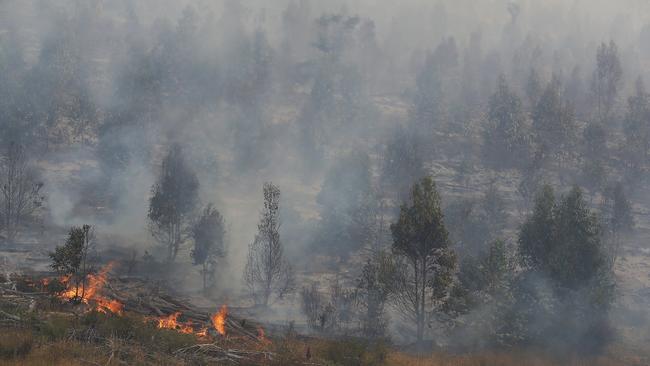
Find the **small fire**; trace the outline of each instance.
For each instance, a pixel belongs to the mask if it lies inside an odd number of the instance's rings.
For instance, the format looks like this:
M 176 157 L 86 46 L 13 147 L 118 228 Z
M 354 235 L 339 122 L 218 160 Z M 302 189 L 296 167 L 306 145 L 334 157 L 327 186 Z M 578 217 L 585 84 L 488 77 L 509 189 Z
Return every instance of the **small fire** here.
M 267 345 L 271 343 L 271 341 L 266 338 L 264 329 L 262 327 L 258 327 L 257 329 L 258 335 L 258 340 L 263 344 Z
M 214 327 L 220 335 L 225 336 L 226 334 L 225 324 L 228 313 L 227 305 L 223 305 L 220 310 L 211 317 L 212 322 L 214 326 Z
M 86 304 L 94 303 L 96 306 L 96 310 L 105 313 L 109 312 L 118 314 L 122 313 L 123 306 L 118 300 L 111 300 L 101 295 L 101 291 L 107 283 L 108 274 L 116 263 L 111 262 L 105 266 L 97 274 L 89 274 L 85 284 L 77 288 L 71 280 L 71 276 L 64 276 L 60 278 L 61 283 L 66 284 L 66 290 L 59 295 L 60 298 L 70 300 L 77 299 Z
M 176 312 L 166 317 L 162 317 L 158 319 L 158 328 L 165 329 L 173 329 L 185 334 L 193 334 L 194 331 L 191 320 L 185 323 L 178 321 L 178 318 L 181 314 L 181 312 Z
M 208 328 L 204 327 L 200 330 L 201 331 L 196 332 L 196 336 L 201 337 L 208 337 Z

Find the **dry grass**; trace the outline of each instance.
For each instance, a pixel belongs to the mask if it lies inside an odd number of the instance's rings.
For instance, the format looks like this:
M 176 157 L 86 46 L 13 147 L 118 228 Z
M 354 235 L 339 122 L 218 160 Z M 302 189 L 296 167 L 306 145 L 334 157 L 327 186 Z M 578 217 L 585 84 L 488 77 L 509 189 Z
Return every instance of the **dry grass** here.
M 603 366 L 626 365 L 645 365 L 645 363 L 638 363 L 633 360 L 620 360 L 607 357 L 572 359 L 552 359 L 551 357 L 532 353 L 491 353 L 468 355 L 448 355 L 436 354 L 424 356 L 417 356 L 396 352 L 389 355 L 387 365 L 396 366 L 554 366 L 558 365 L 567 366 Z
M 370 346 L 359 340 L 342 340 L 338 341 L 289 337 L 275 340 L 268 348 L 275 353 L 274 359 L 266 362 L 268 366 L 288 366 L 309 364 L 335 366 L 500 366 L 579 366 L 648 365 L 648 360 L 640 358 L 604 356 L 592 359 L 553 360 L 549 355 L 532 352 L 499 352 L 468 355 L 453 355 L 438 353 L 420 356 L 396 351 L 384 346 Z M 0 364 L 5 365 L 45 366 L 54 365 L 120 365 L 126 362 L 130 365 L 183 365 L 194 364 L 189 360 L 176 359 L 169 353 L 162 350 L 154 351 L 152 345 L 137 344 L 115 338 L 101 344 L 62 339 L 56 340 L 35 337 L 30 330 L 6 329 L 0 336 Z
M 105 347 L 99 347 L 91 344 L 74 341 L 56 341 L 42 344 L 34 347 L 28 354 L 0 360 L 0 364 L 10 366 L 55 366 L 108 365 L 106 366 L 123 364 L 118 357 L 112 352 L 119 352 L 123 354 L 128 354 L 128 365 L 183 365 L 182 362 L 166 355 L 158 353 L 147 353 L 142 348 L 133 346 L 125 345 L 119 350 L 112 350 Z

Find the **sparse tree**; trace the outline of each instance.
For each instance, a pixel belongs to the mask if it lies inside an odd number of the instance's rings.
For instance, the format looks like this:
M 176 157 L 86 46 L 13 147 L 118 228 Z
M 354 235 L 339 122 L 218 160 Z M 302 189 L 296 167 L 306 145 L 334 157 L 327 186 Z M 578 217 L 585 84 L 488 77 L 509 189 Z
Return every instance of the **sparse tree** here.
M 194 247 L 191 253 L 192 258 L 195 265 L 202 265 L 201 272 L 203 283 L 203 290 L 207 290 L 207 281 L 214 276 L 217 259 L 225 256 L 225 247 L 224 243 L 225 229 L 225 224 L 222 215 L 210 204 L 206 206 L 198 220 L 194 224 L 192 228 L 192 235 L 194 242 Z
M 599 121 L 605 124 L 611 116 L 612 110 L 616 103 L 621 85 L 623 72 L 620 60 L 618 54 L 618 46 L 611 40 L 609 44 L 601 43 L 597 51 L 596 60 L 596 68 L 593 75 L 591 87 L 594 94 Z
M 499 232 L 505 225 L 507 217 L 506 203 L 498 189 L 497 184 L 492 180 L 483 195 L 481 205 L 484 212 L 486 220 L 490 227 L 490 233 L 493 235 Z
M 626 197 L 623 185 L 619 182 L 608 187 L 605 191 L 602 207 L 602 213 L 604 222 L 604 226 L 611 240 L 610 259 L 612 267 L 617 261 L 620 251 L 622 236 L 631 232 L 634 226 L 634 219 L 631 204 Z
M 157 241 L 166 248 L 166 258 L 169 263 L 174 261 L 182 244 L 186 242 L 190 233 L 190 223 L 191 215 L 197 205 L 199 183 L 196 175 L 187 164 L 184 158 L 181 147 L 177 145 L 173 145 L 164 159 L 162 163 L 161 171 L 157 181 L 152 187 L 148 215 L 150 231 Z
M 249 247 L 247 261 L 244 271 L 244 279 L 251 295 L 257 304 L 268 307 L 273 298 L 280 299 L 294 290 L 294 277 L 292 268 L 285 258 L 279 232 L 280 226 L 279 210 L 280 196 L 280 188 L 272 183 L 265 183 L 263 188 L 264 198 L 264 208 L 261 213 L 258 225 L 258 232 L 254 240 Z
M 322 296 L 318 290 L 316 284 L 312 284 L 311 286 L 307 287 L 303 287 L 301 294 L 301 309 L 304 315 L 306 316 L 308 324 L 311 328 L 316 329 L 318 328 L 322 310 L 323 306 L 323 301 Z
M 15 143 L 11 143 L 7 148 L 5 154 L 0 155 L 0 216 L 2 226 L 9 241 L 13 241 L 22 228 L 37 212 L 41 208 L 44 198 L 41 193 L 43 185 L 37 178 L 36 171 L 29 163 L 24 147 Z
M 376 217 L 376 204 L 371 185 L 371 167 L 369 155 L 362 153 L 353 153 L 344 156 L 339 160 L 328 170 L 317 198 L 320 209 L 321 220 L 318 225 L 315 235 L 314 249 L 320 252 L 346 258 L 352 253 L 371 241 Z
M 447 232 L 443 220 L 443 215 L 440 205 L 440 197 L 432 177 L 426 177 L 415 183 L 411 192 L 411 202 L 402 205 L 398 219 L 391 227 L 393 238 L 393 251 L 400 261 L 398 265 L 395 288 L 395 304 L 401 313 L 416 326 L 416 337 L 419 342 L 423 341 L 426 325 L 430 324 L 431 318 L 440 308 L 452 282 L 452 273 L 455 267 L 455 253 L 451 250 Z
M 515 93 L 511 91 L 504 76 L 499 77 L 497 89 L 491 97 L 489 102 L 488 123 L 484 135 L 484 147 L 485 157 L 493 164 L 501 167 L 520 166 L 527 161 L 528 149 L 528 141 L 525 122 L 526 118 L 520 98 Z
M 57 246 L 54 252 L 48 254 L 52 260 L 51 267 L 61 275 L 68 276 L 75 287 L 75 299 L 80 300 L 84 299 L 85 293 L 86 277 L 92 270 L 90 263 L 90 253 L 93 247 L 94 241 L 94 231 L 92 227 L 88 225 L 84 225 L 83 227 L 71 227 L 67 240 L 63 246 Z
M 609 335 L 607 314 L 614 297 L 615 283 L 607 252 L 602 239 L 602 230 L 599 218 L 589 209 L 580 189 L 576 187 L 556 201 L 552 187 L 545 186 L 537 197 L 536 207 L 522 227 L 519 236 L 520 265 L 522 269 L 515 286 L 515 304 L 511 315 L 519 341 L 558 345 L 574 349 L 581 348 L 592 352 L 604 345 Z M 545 319 L 543 327 L 531 327 L 530 323 L 541 316 Z
M 385 308 L 394 289 L 393 284 L 395 276 L 395 264 L 389 254 L 384 252 L 378 252 L 368 259 L 364 265 L 357 285 L 358 296 L 357 296 L 361 310 L 361 330 L 364 335 L 372 339 L 381 338 L 385 336 L 386 329 L 388 321 Z
M 533 113 L 533 126 L 537 143 L 541 152 L 546 156 L 555 155 L 559 165 L 571 151 L 571 145 L 574 141 L 576 128 L 573 108 L 563 99 L 560 86 L 562 86 L 558 78 L 554 77 L 544 90 L 535 107 Z
M 650 96 L 647 92 L 644 85 L 643 81 L 640 77 L 636 83 L 636 93 L 628 99 L 628 106 L 626 115 L 624 120 L 625 146 L 624 150 L 628 153 L 627 160 L 628 167 L 633 169 L 638 170 L 646 165 L 648 158 L 648 150 L 650 147 Z
M 512 290 L 512 284 L 515 277 L 515 262 L 513 256 L 502 240 L 497 240 L 489 244 L 488 250 L 483 250 L 479 254 L 466 257 L 461 263 L 455 286 L 449 304 L 449 311 L 458 316 L 459 334 L 471 331 L 481 331 L 481 337 L 472 337 L 468 340 L 464 339 L 460 341 L 474 347 L 505 345 L 510 345 L 509 323 L 508 314 L 513 301 Z
M 577 289 L 588 284 L 596 277 L 606 263 L 602 235 L 602 230 L 598 217 L 587 206 L 580 189 L 575 187 L 557 203 L 551 186 L 545 185 L 538 196 L 534 211 L 521 228 L 519 239 L 519 249 L 524 267 L 543 273 L 551 279 L 556 286 L 571 289 Z
M 583 134 L 584 144 L 584 152 L 583 152 L 585 159 L 594 160 L 599 160 L 607 155 L 607 130 L 599 123 L 595 122 L 589 124 L 585 129 Z
M 525 90 L 529 106 L 533 107 L 536 106 L 543 91 L 542 83 L 539 75 L 535 69 L 531 68 L 529 76 L 526 83 Z
M 381 178 L 383 183 L 397 191 L 397 198 L 401 200 L 406 198 L 409 187 L 425 175 L 424 162 L 422 152 L 419 147 L 418 140 L 411 132 L 399 127 L 388 141 L 383 155 L 382 168 L 382 174 Z

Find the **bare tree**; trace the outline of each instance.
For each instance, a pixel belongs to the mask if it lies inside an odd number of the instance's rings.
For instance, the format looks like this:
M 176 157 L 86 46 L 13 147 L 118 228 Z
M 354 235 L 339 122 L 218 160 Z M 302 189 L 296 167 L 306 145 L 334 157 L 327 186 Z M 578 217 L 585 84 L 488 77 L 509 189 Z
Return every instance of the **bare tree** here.
M 167 251 L 166 255 L 167 261 L 171 262 L 175 259 L 181 245 L 188 239 L 190 218 L 190 214 L 193 212 L 197 202 L 199 183 L 195 173 L 186 164 L 180 145 L 173 145 L 163 161 L 160 175 L 157 182 L 153 185 L 149 205 L 148 215 L 150 232 L 159 242 L 165 246 Z
M 293 269 L 284 257 L 282 244 L 279 232 L 280 225 L 279 212 L 280 191 L 279 187 L 271 183 L 265 183 L 263 188 L 264 196 L 264 208 L 260 216 L 260 221 L 258 225 L 258 232 L 253 242 L 250 246 L 244 273 L 245 282 L 256 304 L 266 307 L 273 296 L 279 299 L 294 290 L 294 282 Z
M 304 315 L 306 316 L 309 327 L 316 329 L 318 327 L 323 307 L 323 300 L 321 295 L 315 283 L 309 287 L 303 287 L 301 294 L 301 309 Z
M 10 143 L 4 156 L 0 156 L 0 205 L 0 216 L 8 241 L 14 240 L 21 228 L 29 218 L 33 216 L 42 205 L 43 199 L 41 192 L 43 185 L 37 178 L 35 170 L 29 165 L 25 150 L 21 145 Z

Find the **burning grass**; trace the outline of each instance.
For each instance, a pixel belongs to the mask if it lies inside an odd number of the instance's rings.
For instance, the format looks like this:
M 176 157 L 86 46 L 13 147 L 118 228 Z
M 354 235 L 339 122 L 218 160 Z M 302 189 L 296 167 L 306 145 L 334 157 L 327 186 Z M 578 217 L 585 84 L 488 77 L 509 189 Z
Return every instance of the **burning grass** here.
M 70 301 L 79 299 L 78 295 L 71 298 L 69 285 L 63 286 L 52 299 L 43 293 L 40 281 L 31 281 L 21 289 L 34 289 L 31 294 L 0 287 L 0 355 L 0 363 L 8 365 L 81 365 L 96 364 L 107 365 L 130 364 L 153 365 L 193 365 L 210 364 L 288 366 L 298 365 L 377 366 L 427 366 L 524 365 L 540 366 L 553 365 L 647 365 L 647 359 L 601 357 L 590 359 L 557 360 L 546 354 L 531 352 L 501 352 L 467 355 L 432 354 L 421 356 L 399 352 L 388 344 L 355 338 L 333 340 L 299 336 L 291 331 L 281 335 L 266 335 L 263 327 L 248 320 L 239 319 L 228 312 L 228 307 L 224 305 L 213 314 L 203 313 L 156 289 L 157 297 L 136 292 L 132 283 L 109 278 L 110 266 L 99 272 L 88 282 L 89 286 L 83 297 L 88 301 Z M 117 301 L 122 305 L 117 312 L 104 304 Z M 132 298 L 145 298 L 142 305 Z

